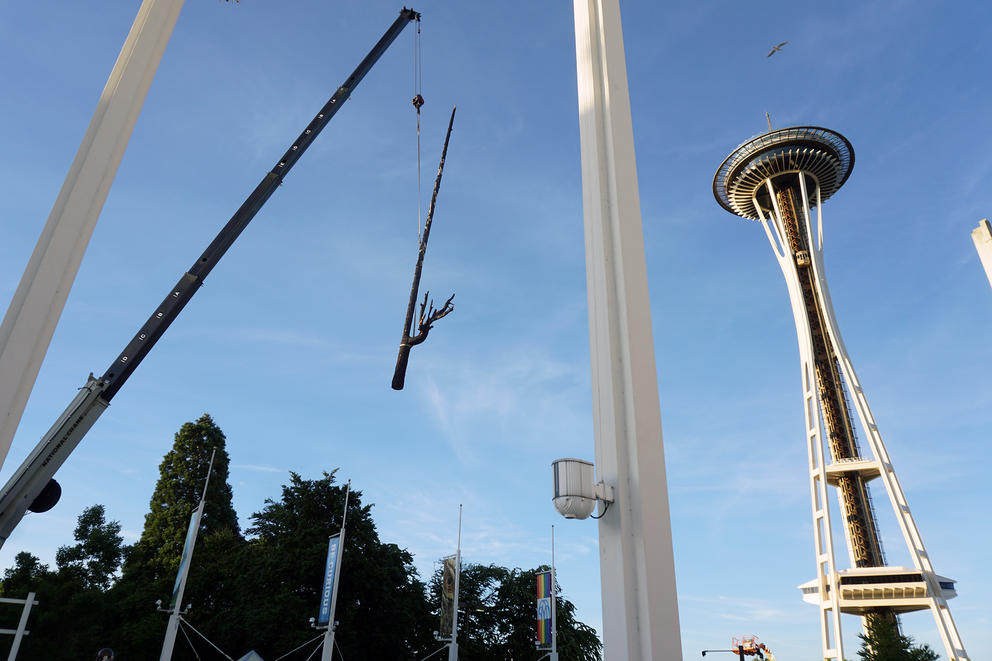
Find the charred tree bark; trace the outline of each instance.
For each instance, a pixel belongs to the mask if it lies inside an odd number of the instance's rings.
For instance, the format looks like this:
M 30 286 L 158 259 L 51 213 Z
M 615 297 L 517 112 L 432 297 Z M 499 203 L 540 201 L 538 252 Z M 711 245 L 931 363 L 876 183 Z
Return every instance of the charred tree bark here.
M 452 302 L 454 294 L 448 298 L 440 309 L 435 309 L 432 299 L 428 302 L 429 292 L 425 292 L 419 311 L 417 334 L 411 335 L 414 311 L 416 307 L 423 264 L 445 162 L 446 154 L 453 124 L 456 108 L 453 108 L 449 122 L 423 233 L 419 245 L 419 250 L 397 359 L 391 386 L 395 390 L 402 390 L 405 383 L 405 376 L 411 348 L 425 341 L 434 323 L 454 310 Z

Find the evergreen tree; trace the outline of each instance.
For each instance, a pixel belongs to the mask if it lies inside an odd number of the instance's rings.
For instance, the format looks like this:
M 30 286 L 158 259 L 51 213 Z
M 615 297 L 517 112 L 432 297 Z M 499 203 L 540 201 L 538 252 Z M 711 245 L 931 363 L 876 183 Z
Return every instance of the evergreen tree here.
M 873 617 L 868 619 L 867 632 L 858 635 L 862 642 L 858 655 L 862 661 L 937 661 L 939 655 L 926 644 L 915 646 L 911 637 L 903 635 L 899 629 L 898 621 L 894 618 Z
M 329 536 L 339 533 L 346 489 L 334 484 L 334 473 L 325 473 L 321 479 L 309 480 L 291 472 L 289 485 L 284 486 L 280 501 L 267 500 L 264 509 L 252 515 L 252 526 L 246 531 L 251 537 L 238 572 L 243 579 L 236 625 L 242 632 L 251 632 L 250 645 L 265 658 L 280 656 L 314 635 L 306 622 L 318 612 Z M 422 658 L 435 644 L 424 586 L 417 576 L 410 552 L 380 540 L 371 516 L 371 506 L 362 506 L 361 491 L 351 490 L 335 618 L 340 623 L 335 638 L 345 658 L 372 661 Z
M 173 576 L 178 567 L 191 516 L 199 502 L 212 452 L 216 450 L 199 534 L 205 537 L 216 531 L 229 530 L 239 534 L 237 516 L 232 504 L 232 492 L 229 482 L 229 458 L 225 448 L 226 437 L 209 414 L 203 414 L 197 421 L 184 423 L 175 435 L 173 447 L 165 456 L 160 466 L 160 476 L 150 501 L 150 512 L 146 515 L 143 532 L 128 560 L 128 569 L 136 563 L 154 571 L 157 576 Z
M 199 503 L 212 452 L 216 449 L 192 568 L 205 563 L 213 545 L 210 540 L 216 536 L 242 543 L 237 517 L 232 504 L 232 492 L 229 482 L 229 458 L 225 448 L 226 436 L 207 413 L 195 421 L 184 423 L 175 435 L 172 449 L 164 456 L 141 537 L 126 554 L 122 578 L 108 595 L 116 611 L 116 638 L 110 644 L 121 658 L 141 659 L 158 657 L 168 616 L 155 610 L 156 600 L 169 601 L 192 514 Z M 184 602 L 200 607 L 208 603 L 220 603 L 228 599 L 222 593 L 233 588 L 229 583 L 197 584 L 192 571 Z M 188 651 L 177 644 L 175 660 L 187 658 Z

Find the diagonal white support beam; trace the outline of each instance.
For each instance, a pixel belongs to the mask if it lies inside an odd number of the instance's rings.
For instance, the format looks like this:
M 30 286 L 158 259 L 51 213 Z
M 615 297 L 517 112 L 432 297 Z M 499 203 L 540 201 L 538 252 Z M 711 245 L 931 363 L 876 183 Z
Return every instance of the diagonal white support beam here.
M 615 500 L 599 521 L 604 649 L 606 659 L 634 661 L 678 661 L 682 658 L 664 453 L 634 147 L 620 15 L 618 0 L 574 0 L 579 109 L 596 464 L 599 479 L 615 488 Z
M 183 0 L 144 0 L 102 94 L 91 122 L 0 327 L 0 466 L 6 456 L 101 210 L 122 158 L 143 103 L 183 4 Z
M 971 233 L 972 238 L 990 284 L 992 286 L 992 225 L 988 219 L 982 219 L 979 224 Z

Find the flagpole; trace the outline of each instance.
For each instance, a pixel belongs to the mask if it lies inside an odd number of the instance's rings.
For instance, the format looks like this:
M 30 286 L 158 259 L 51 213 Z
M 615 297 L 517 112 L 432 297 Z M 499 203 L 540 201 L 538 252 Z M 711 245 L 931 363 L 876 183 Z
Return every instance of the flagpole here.
M 453 602 L 452 625 L 452 639 L 449 648 L 449 661 L 458 661 L 458 645 L 457 640 L 458 626 L 459 581 L 461 568 L 460 549 L 460 545 L 462 522 L 462 504 L 459 504 L 459 511 L 458 540 L 457 546 Z
M 552 628 L 550 661 L 558 661 L 557 644 L 556 612 L 557 604 L 556 579 L 554 553 L 554 526 L 552 523 L 551 530 L 551 538 L 552 542 L 551 549 L 551 555 L 552 559 L 551 566 L 551 628 Z
M 332 661 L 336 623 L 334 619 L 338 589 L 340 582 L 340 568 L 344 549 L 345 529 L 348 502 L 350 495 L 350 479 L 346 486 L 346 493 L 341 528 L 339 534 L 337 558 L 336 556 L 329 618 L 327 628 L 325 632 L 321 661 Z
M 187 535 L 189 546 L 187 554 L 185 547 L 177 580 L 177 587 L 174 592 L 174 597 L 170 612 L 170 617 L 159 661 L 171 661 L 173 651 L 180 623 L 182 600 L 189 571 L 196 539 L 203 513 L 208 486 L 216 451 L 215 447 L 212 452 L 201 498 Z

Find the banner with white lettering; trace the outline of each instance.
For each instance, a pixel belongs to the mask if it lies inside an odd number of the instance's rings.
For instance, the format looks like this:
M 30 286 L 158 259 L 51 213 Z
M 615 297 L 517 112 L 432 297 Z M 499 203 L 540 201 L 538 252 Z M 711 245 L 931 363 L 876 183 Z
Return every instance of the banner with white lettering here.
M 323 587 L 321 594 L 321 599 L 318 620 L 318 624 L 325 625 L 329 623 L 334 583 L 336 578 L 335 574 L 337 565 L 337 558 L 339 551 L 340 534 L 330 538 L 328 549 Z

